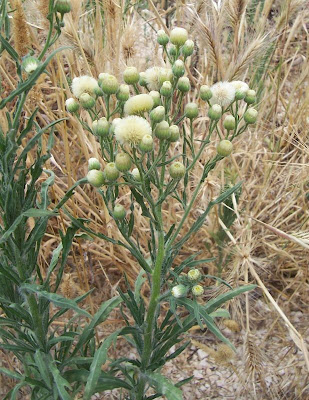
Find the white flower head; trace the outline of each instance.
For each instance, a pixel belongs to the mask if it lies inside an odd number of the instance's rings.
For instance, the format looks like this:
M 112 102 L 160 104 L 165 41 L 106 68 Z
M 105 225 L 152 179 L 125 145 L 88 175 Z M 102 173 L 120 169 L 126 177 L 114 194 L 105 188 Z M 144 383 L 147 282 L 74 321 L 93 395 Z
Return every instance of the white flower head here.
M 234 87 L 231 83 L 227 82 L 218 82 L 212 86 L 211 87 L 212 96 L 210 100 L 210 104 L 212 105 L 217 104 L 224 108 L 231 104 L 234 101 L 236 92 Z
M 173 77 L 172 70 L 168 68 L 158 67 L 154 67 L 147 69 L 145 72 L 145 81 L 146 79 L 148 89 L 152 91 L 159 91 L 159 90 L 161 86 L 164 81 L 171 81 L 172 77 Z
M 241 81 L 230 81 L 231 85 L 234 87 L 235 91 L 245 93 L 249 90 L 249 87 L 245 82 Z
M 130 115 L 134 115 L 150 111 L 153 107 L 154 103 L 152 98 L 150 95 L 146 94 L 138 94 L 140 95 L 133 96 L 127 100 L 124 106 L 124 110 L 126 114 Z
M 94 78 L 86 75 L 78 77 L 75 77 L 72 82 L 72 91 L 75 97 L 80 98 L 81 94 L 87 93 L 92 96 L 95 96 L 96 90 L 100 89 L 99 88 L 97 80 Z
M 115 128 L 115 132 L 114 130 L 116 140 L 122 144 L 128 143 L 132 145 L 136 145 L 140 143 L 142 139 L 145 135 L 152 135 L 151 127 L 147 120 L 141 117 L 137 116 L 129 116 L 122 119 L 116 123 Z

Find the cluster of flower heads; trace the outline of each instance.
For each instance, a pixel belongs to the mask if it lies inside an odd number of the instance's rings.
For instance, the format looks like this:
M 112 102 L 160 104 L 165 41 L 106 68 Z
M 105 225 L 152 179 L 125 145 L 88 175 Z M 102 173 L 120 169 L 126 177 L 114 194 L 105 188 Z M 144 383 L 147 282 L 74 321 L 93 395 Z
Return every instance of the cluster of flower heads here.
M 187 276 L 182 276 L 181 279 L 182 283 L 172 287 L 171 292 L 172 296 L 176 298 L 179 298 L 184 297 L 189 293 L 191 292 L 195 297 L 199 297 L 203 295 L 204 291 L 204 290 L 203 286 L 199 283 L 203 278 L 202 274 L 201 273 L 198 269 L 192 269 L 185 275 Z

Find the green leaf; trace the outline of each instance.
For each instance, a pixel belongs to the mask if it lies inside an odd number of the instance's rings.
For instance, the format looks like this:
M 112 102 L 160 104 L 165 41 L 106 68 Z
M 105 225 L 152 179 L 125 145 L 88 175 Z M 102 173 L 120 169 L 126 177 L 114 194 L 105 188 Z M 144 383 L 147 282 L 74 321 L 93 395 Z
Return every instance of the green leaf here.
M 37 367 L 40 373 L 41 377 L 49 389 L 51 389 L 51 378 L 48 369 L 46 359 L 46 355 L 43 353 L 38 349 L 35 353 L 34 355 L 34 359 Z
M 160 394 L 165 396 L 169 400 L 183 400 L 182 390 L 178 388 L 166 378 L 162 375 L 160 373 L 154 372 L 148 372 L 147 370 L 146 376 L 148 381 L 150 385 L 156 389 Z
M 134 293 L 134 297 L 137 304 L 140 304 L 140 300 L 141 298 L 140 294 L 141 288 L 144 283 L 146 280 L 145 275 L 145 271 L 143 270 L 141 270 L 136 280 L 135 284 Z
M 22 380 L 24 376 L 16 372 L 14 372 L 6 368 L 2 367 L 0 367 L 0 373 L 1 373 L 7 376 L 12 379 L 18 380 Z
M 66 389 L 67 387 L 70 391 L 71 389 L 69 382 L 62 377 L 60 372 L 57 368 L 53 363 L 49 363 L 49 367 L 51 371 L 58 393 L 60 396 L 62 400 L 72 400 L 72 398 L 68 393 Z
M 101 373 L 101 366 L 105 363 L 107 359 L 107 355 L 109 348 L 113 341 L 118 337 L 119 331 L 116 331 L 105 339 L 98 350 L 96 352 L 90 368 L 90 372 L 85 389 L 84 394 L 84 400 L 89 400 L 94 392 L 95 394 L 97 384 Z
M 228 318 L 228 319 L 230 318 L 230 314 L 228 310 L 224 309 L 217 309 L 217 310 L 209 314 L 212 318 Z

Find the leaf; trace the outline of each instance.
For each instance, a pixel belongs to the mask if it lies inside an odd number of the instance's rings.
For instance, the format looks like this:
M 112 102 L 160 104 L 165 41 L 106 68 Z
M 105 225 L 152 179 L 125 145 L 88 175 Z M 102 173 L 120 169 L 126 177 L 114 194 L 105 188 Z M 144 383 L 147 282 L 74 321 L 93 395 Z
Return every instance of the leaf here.
M 51 371 L 56 387 L 57 390 L 62 400 L 72 400 L 72 398 L 68 393 L 65 388 L 71 389 L 69 382 L 62 377 L 59 370 L 57 368 L 53 363 L 49 363 L 49 367 Z
M 109 348 L 113 341 L 118 337 L 119 331 L 116 331 L 105 339 L 98 350 L 95 352 L 94 358 L 90 367 L 90 373 L 85 388 L 83 400 L 89 400 L 94 392 L 95 394 L 97 384 L 101 373 L 101 366 L 105 363 L 107 359 L 107 355 Z
M 182 391 L 161 374 L 156 372 L 148 372 L 147 370 L 146 376 L 148 381 L 150 385 L 156 389 L 160 394 L 165 396 L 169 400 L 183 400 Z
M 141 297 L 140 294 L 141 288 L 144 283 L 146 280 L 145 276 L 144 278 L 145 272 L 144 270 L 141 270 L 136 280 L 135 285 L 134 292 L 134 296 L 135 300 L 138 305 L 140 304 Z
M 35 353 L 34 355 L 34 359 L 37 367 L 41 376 L 41 377 L 49 389 L 51 389 L 51 380 L 46 361 L 46 355 L 43 353 L 38 349 Z
M 16 372 L 14 372 L 6 368 L 2 367 L 0 367 L 0 373 L 1 373 L 7 376 L 12 379 L 19 380 L 23 379 L 23 375 L 20 374 Z
M 225 318 L 229 319 L 230 318 L 230 314 L 228 310 L 224 309 L 217 309 L 217 310 L 209 314 L 212 318 Z
M 142 195 L 139 194 L 137 190 L 132 187 L 131 186 L 131 191 L 135 199 L 139 204 L 141 207 L 142 211 L 142 215 L 147 217 L 150 218 L 151 218 L 151 215 L 147 207 L 144 202 Z

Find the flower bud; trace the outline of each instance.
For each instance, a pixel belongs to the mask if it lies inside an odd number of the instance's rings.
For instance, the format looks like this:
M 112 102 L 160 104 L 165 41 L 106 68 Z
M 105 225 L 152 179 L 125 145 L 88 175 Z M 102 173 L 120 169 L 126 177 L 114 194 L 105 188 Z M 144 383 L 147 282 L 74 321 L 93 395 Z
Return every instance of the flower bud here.
M 113 216 L 116 220 L 120 220 L 124 219 L 126 215 L 126 211 L 124 207 L 122 205 L 118 204 L 116 204 L 113 211 Z
M 248 92 L 241 90 L 236 90 L 235 95 L 235 99 L 237 100 L 241 100 L 245 98 L 246 97 L 246 93 Z
M 114 162 L 109 162 L 111 163 L 106 164 L 104 171 L 106 177 L 109 181 L 113 181 L 117 180 L 119 176 L 119 172 Z
M 252 104 L 256 102 L 256 92 L 253 90 L 248 90 L 244 99 L 244 101 L 248 104 Z
M 155 108 L 150 112 L 150 118 L 153 122 L 158 123 L 164 120 L 165 114 L 165 108 L 163 106 L 159 106 Z
M 125 84 L 121 84 L 117 93 L 116 96 L 119 101 L 123 101 L 124 102 L 128 100 L 130 95 L 129 88 L 129 86 Z
M 189 39 L 188 41 L 187 39 L 182 48 L 182 54 L 186 57 L 188 57 L 192 55 L 194 50 L 194 43 L 193 41 Z
M 148 152 L 153 150 L 153 140 L 152 136 L 147 134 L 143 136 L 140 143 L 139 144 L 139 148 L 144 152 Z
M 22 63 L 22 67 L 27 74 L 30 74 L 36 70 L 40 64 L 39 60 L 36 58 L 32 56 L 28 56 L 24 58 Z
M 189 280 L 192 281 L 196 281 L 200 279 L 201 278 L 201 274 L 199 270 L 197 269 L 191 269 L 187 274 Z
M 117 78 L 114 76 L 109 74 L 103 73 L 99 75 L 99 84 L 101 87 L 104 93 L 108 95 L 116 94 L 119 88 L 119 84 Z
M 126 84 L 132 85 L 138 83 L 139 79 L 139 74 L 136 67 L 127 67 L 124 72 L 123 75 L 124 80 Z
M 99 160 L 95 158 L 90 158 L 88 161 L 88 171 L 93 170 L 100 170 L 101 166 Z
M 190 91 L 191 88 L 189 79 L 186 77 L 183 77 L 179 78 L 177 85 L 178 90 L 182 92 L 182 93 L 186 93 L 186 92 Z
M 188 38 L 188 33 L 186 29 L 178 27 L 177 27 L 173 29 L 170 34 L 170 39 L 171 43 L 177 46 L 181 46 L 184 45 Z
M 146 77 L 145 72 L 140 72 L 139 77 L 139 85 L 143 87 L 146 87 L 147 85 Z
M 80 98 L 79 98 L 81 106 L 85 109 L 90 109 L 94 107 L 95 103 L 95 99 L 87 93 L 82 93 L 84 94 L 81 94 Z
M 204 289 L 202 285 L 194 285 L 192 288 L 192 294 L 197 297 L 203 295 L 204 291 Z
M 213 95 L 211 89 L 206 85 L 202 85 L 200 88 L 200 97 L 203 101 L 207 101 L 210 100 Z
M 172 163 L 169 169 L 170 176 L 174 179 L 181 179 L 185 174 L 186 169 L 184 165 L 180 162 L 177 161 Z
M 184 64 L 182 60 L 176 60 L 172 68 L 172 73 L 173 71 L 174 76 L 179 77 L 183 76 L 185 72 L 185 68 Z
M 165 46 L 166 46 L 169 41 L 169 37 L 168 36 L 165 32 L 164 30 L 159 30 L 157 33 L 157 41 L 160 45 Z
M 150 91 L 149 94 L 152 98 L 153 99 L 154 107 L 156 107 L 160 105 L 160 93 L 157 91 Z
M 68 111 L 68 112 L 73 113 L 77 112 L 79 108 L 79 103 L 73 98 L 68 98 L 65 103 L 66 107 Z
M 165 97 L 170 97 L 172 93 L 172 85 L 170 81 L 164 81 L 162 85 L 160 90 L 160 94 Z
M 175 286 L 171 289 L 171 292 L 172 296 L 176 298 L 180 298 L 185 296 L 187 292 L 187 288 L 184 285 L 180 284 Z
M 94 93 L 97 97 L 105 95 L 104 94 L 104 93 L 102 89 L 98 86 L 94 88 Z
M 217 151 L 218 155 L 219 155 L 223 157 L 229 156 L 232 153 L 233 147 L 232 143 L 228 140 L 221 140 L 218 145 L 217 147 Z
M 57 0 L 55 6 L 55 10 L 61 14 L 69 13 L 71 10 L 71 4 L 70 0 Z
M 96 169 L 93 169 L 89 171 L 87 175 L 87 179 L 90 184 L 95 187 L 99 187 L 103 185 L 105 183 L 105 179 L 104 174 L 103 172 Z
M 234 130 L 236 125 L 236 123 L 235 118 L 231 115 L 229 115 L 225 117 L 223 124 L 224 128 L 228 130 L 228 131 L 230 130 Z
M 98 120 L 93 121 L 92 126 L 92 130 L 95 136 L 105 137 L 108 135 L 109 131 L 109 124 L 105 117 L 103 117 Z
M 213 105 L 213 106 L 209 108 L 208 115 L 211 120 L 219 120 L 222 114 L 222 107 L 220 105 L 216 104 Z
M 139 172 L 138 168 L 134 168 L 131 173 L 133 177 L 136 181 L 140 182 L 141 180 L 140 172 Z
M 176 56 L 177 52 L 176 47 L 172 45 L 169 49 L 169 51 L 168 51 L 170 56 Z
M 244 117 L 244 119 L 247 124 L 254 124 L 256 122 L 258 114 L 257 110 L 254 109 L 254 108 L 250 108 L 245 112 Z
M 177 125 L 171 125 L 169 129 L 170 129 L 170 134 L 169 141 L 171 142 L 175 142 L 179 139 L 180 135 L 179 128 Z
M 160 140 L 169 139 L 170 135 L 170 131 L 168 122 L 167 121 L 163 121 L 159 123 L 158 123 L 155 129 L 155 136 L 159 138 Z
M 115 158 L 115 163 L 117 170 L 121 172 L 125 172 L 129 171 L 132 165 L 132 162 L 130 156 L 126 153 L 122 152 L 124 153 L 118 153 Z
M 198 115 L 198 107 L 196 103 L 187 103 L 184 110 L 186 117 L 190 118 L 188 119 L 193 119 L 197 117 Z

